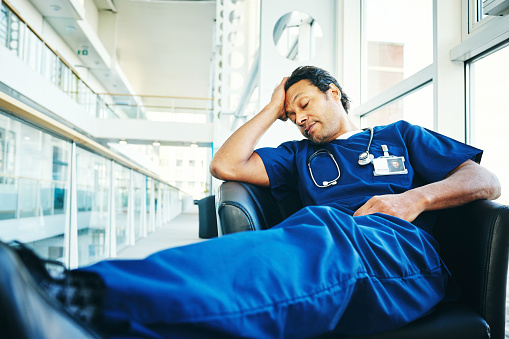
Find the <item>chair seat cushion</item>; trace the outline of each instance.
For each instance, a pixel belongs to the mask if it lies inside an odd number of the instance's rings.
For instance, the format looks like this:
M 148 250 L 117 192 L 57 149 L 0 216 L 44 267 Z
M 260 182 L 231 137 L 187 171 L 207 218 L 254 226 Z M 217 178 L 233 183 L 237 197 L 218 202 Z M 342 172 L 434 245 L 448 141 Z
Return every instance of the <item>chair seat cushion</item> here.
M 330 335 L 324 338 L 359 339 L 406 339 L 410 338 L 415 339 L 450 339 L 455 338 L 470 339 L 490 338 L 490 332 L 489 327 L 485 320 L 477 313 L 469 307 L 461 303 L 445 303 L 438 305 L 436 309 L 429 315 L 413 322 L 404 327 L 397 330 L 372 335 L 358 336 L 346 336 Z

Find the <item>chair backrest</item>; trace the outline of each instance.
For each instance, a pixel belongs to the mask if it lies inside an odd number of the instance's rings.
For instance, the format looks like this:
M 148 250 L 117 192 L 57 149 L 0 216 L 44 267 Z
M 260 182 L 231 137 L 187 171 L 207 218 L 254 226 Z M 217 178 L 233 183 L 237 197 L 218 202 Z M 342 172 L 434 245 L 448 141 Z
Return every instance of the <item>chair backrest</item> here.
M 479 200 L 463 206 L 442 211 L 434 228 L 435 236 L 440 245 L 440 254 L 455 280 L 462 289 L 460 300 L 474 308 L 487 322 L 490 326 L 492 338 L 503 338 L 505 329 L 506 289 L 509 252 L 509 208 L 491 201 Z

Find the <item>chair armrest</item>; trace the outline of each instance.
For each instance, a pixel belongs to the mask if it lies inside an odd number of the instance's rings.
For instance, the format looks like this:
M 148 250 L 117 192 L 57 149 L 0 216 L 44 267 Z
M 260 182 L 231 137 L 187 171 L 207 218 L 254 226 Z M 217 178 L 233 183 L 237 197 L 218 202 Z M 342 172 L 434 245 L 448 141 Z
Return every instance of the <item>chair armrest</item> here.
M 506 285 L 509 254 L 509 208 L 491 201 L 479 200 L 457 208 L 442 211 L 438 221 L 434 229 L 435 235 L 441 246 L 441 256 L 462 290 L 461 300 L 475 309 L 490 324 L 492 338 L 503 338 L 505 329 Z
M 275 225 L 283 220 L 283 214 L 277 201 L 272 195 L 269 188 L 238 182 L 229 181 L 221 184 L 216 195 L 216 202 L 218 226 L 219 233 L 222 235 L 244 231 L 267 229 Z

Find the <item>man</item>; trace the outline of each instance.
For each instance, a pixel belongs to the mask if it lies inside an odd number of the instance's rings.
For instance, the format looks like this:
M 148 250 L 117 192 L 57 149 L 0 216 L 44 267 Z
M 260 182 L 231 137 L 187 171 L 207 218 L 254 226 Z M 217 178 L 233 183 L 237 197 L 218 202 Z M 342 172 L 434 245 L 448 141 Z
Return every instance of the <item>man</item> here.
M 322 69 L 302 66 L 276 88 L 269 104 L 254 118 L 236 131 L 218 151 L 211 164 L 211 172 L 220 179 L 244 181 L 270 187 L 276 199 L 298 193 L 306 207 L 270 230 L 239 233 L 192 245 L 159 252 L 143 260 L 122 260 L 104 261 L 86 268 L 65 273 L 65 278 L 57 279 L 50 277 L 39 259 L 22 246 L 13 250 L 2 244 L 0 248 L 0 266 L 9 273 L 0 277 L 1 309 L 0 319 L 12 319 L 16 313 L 25 315 L 13 332 L 29 327 L 50 334 L 52 330 L 29 311 L 56 318 L 68 328 L 79 327 L 73 317 L 78 317 L 104 336 L 183 338 L 195 337 L 308 338 L 330 331 L 342 334 L 362 334 L 394 329 L 426 314 L 445 297 L 449 275 L 435 250 L 436 243 L 429 233 L 436 215 L 430 211 L 462 204 L 477 199 L 495 199 L 501 192 L 496 177 L 469 158 L 479 158 L 481 151 L 404 122 L 360 132 L 347 116 L 348 100 L 335 79 Z M 277 148 L 254 149 L 262 134 L 278 119 L 291 119 L 307 140 L 285 143 Z M 373 165 L 380 157 L 405 159 L 406 173 L 384 175 L 383 169 Z M 59 304 L 48 298 L 48 294 L 57 297 Z M 29 317 L 34 324 L 22 322 Z

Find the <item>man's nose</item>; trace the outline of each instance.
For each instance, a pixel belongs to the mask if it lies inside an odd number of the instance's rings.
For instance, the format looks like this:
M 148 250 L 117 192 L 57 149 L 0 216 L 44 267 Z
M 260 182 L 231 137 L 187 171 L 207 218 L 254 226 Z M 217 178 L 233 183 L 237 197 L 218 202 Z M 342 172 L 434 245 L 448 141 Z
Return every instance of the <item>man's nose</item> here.
M 296 115 L 296 124 L 299 125 L 303 125 L 307 120 L 307 115 L 302 112 L 297 112 Z

